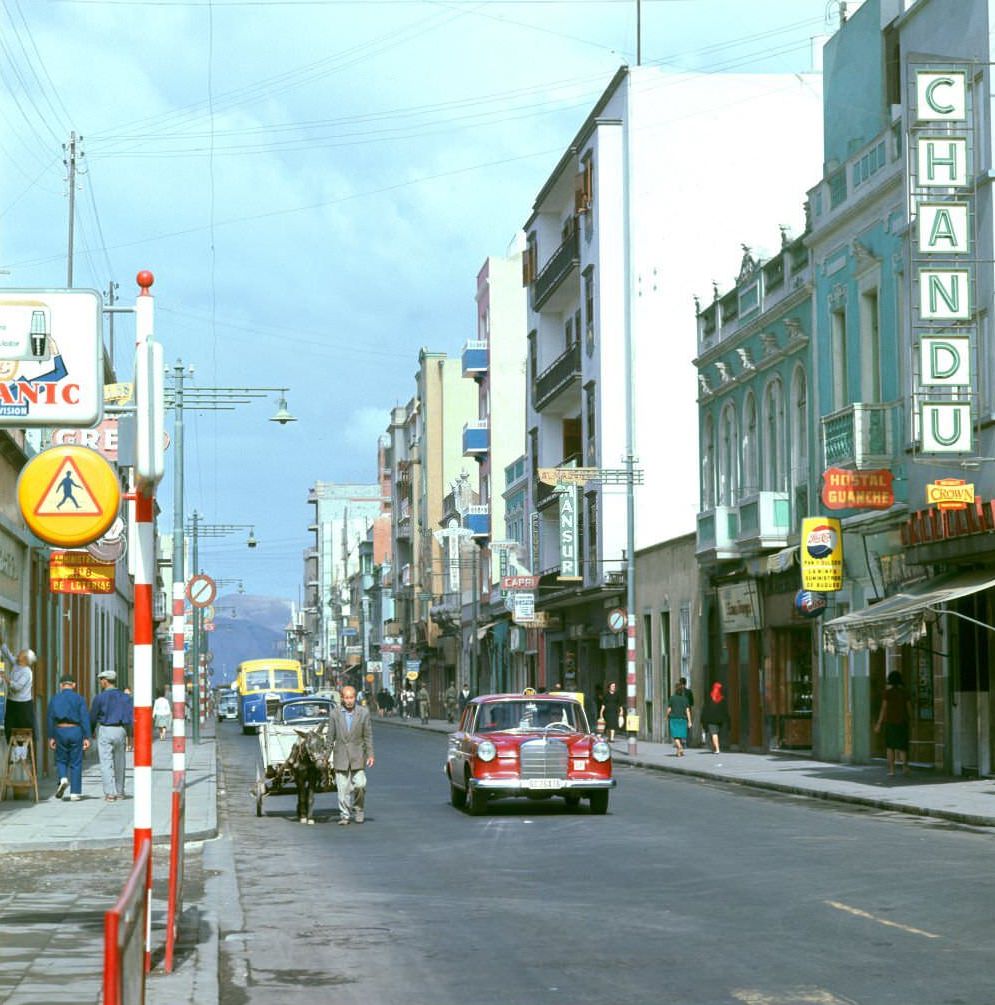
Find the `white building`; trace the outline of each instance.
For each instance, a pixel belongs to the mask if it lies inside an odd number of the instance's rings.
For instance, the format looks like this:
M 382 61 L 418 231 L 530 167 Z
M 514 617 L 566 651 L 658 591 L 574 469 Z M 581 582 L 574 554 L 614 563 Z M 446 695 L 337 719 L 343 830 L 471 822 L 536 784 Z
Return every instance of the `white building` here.
M 527 243 L 522 272 L 529 289 L 526 435 L 531 477 L 533 570 L 543 574 L 536 606 L 560 621 L 545 633 L 538 683 L 559 683 L 591 692 L 598 682 L 624 679 L 624 650 L 606 626 L 607 611 L 625 601 L 626 485 L 590 480 L 576 488 L 574 541 L 561 543 L 561 506 L 551 486 L 538 481 L 538 468 L 577 466 L 620 471 L 626 455 L 626 331 L 631 336 L 635 459 L 646 483 L 636 488 L 635 542 L 637 550 L 695 531 L 698 504 L 697 380 L 692 361 L 697 351 L 694 295 L 737 273 L 741 256 L 736 244 L 749 235 L 770 232 L 772 220 L 789 226 L 804 219 L 798 194 L 821 165 L 822 100 L 819 76 L 750 74 L 673 74 L 649 66 L 619 70 L 540 192 L 525 226 Z M 570 547 L 576 550 L 576 569 L 567 568 Z

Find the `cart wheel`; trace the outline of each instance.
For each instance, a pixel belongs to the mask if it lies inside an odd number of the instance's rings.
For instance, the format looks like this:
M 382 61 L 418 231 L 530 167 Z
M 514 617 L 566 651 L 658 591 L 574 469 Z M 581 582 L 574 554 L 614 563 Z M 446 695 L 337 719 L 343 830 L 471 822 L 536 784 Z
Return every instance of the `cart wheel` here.
M 256 780 L 256 817 L 262 817 L 263 813 L 263 796 L 265 789 L 264 781 L 263 781 L 260 768 L 257 765 Z

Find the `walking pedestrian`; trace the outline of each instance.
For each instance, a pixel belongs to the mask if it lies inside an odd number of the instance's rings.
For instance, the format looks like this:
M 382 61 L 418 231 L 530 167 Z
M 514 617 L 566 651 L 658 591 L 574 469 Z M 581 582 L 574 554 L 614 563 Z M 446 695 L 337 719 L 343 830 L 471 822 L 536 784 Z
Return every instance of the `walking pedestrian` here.
M 457 711 L 458 695 L 455 685 L 451 683 L 445 691 L 444 699 L 448 723 L 454 723 Z
M 683 678 L 676 685 L 674 693 L 670 696 L 665 714 L 668 726 L 669 733 L 675 747 L 675 756 L 680 757 L 684 756 L 684 744 L 687 740 L 691 726 L 691 717 L 690 704 L 687 698 Z
M 620 719 L 620 705 L 616 681 L 610 681 L 607 686 L 603 699 L 599 717 L 604 720 L 609 742 L 614 742 L 616 729 L 621 728 Z
M 911 719 L 911 706 L 908 693 L 904 686 L 902 675 L 899 671 L 895 670 L 888 674 L 887 681 L 877 722 L 874 731 L 879 734 L 884 724 L 886 752 L 889 776 L 894 776 L 896 764 L 901 765 L 904 776 L 910 773 L 908 762 L 909 730 Z
M 722 730 L 728 728 L 730 721 L 728 706 L 724 693 L 723 685 L 719 682 L 713 682 L 709 694 L 702 711 L 702 727 L 707 732 L 710 743 L 710 753 L 720 754 L 720 738 Z
M 426 686 L 423 681 L 419 687 L 416 696 L 418 711 L 422 724 L 427 724 L 429 721 L 429 715 L 430 695 Z
M 107 801 L 123 799 L 125 794 L 125 751 L 133 721 L 133 706 L 130 698 L 116 687 L 116 673 L 112 670 L 103 670 L 98 675 L 99 693 L 93 700 L 90 711 L 90 725 L 97 733 L 97 744 L 103 790 Z
M 166 732 L 171 723 L 172 715 L 172 707 L 168 697 L 168 689 L 165 689 L 163 693 L 156 698 L 152 710 L 154 727 L 159 730 L 159 740 L 166 740 Z
M 690 715 L 689 724 L 690 722 L 688 738 L 686 746 L 689 748 L 696 746 L 696 741 L 694 723 L 694 708 L 695 700 L 693 691 L 688 685 L 686 678 L 681 677 L 680 681 L 684 686 L 684 694 L 688 702 Z
M 460 689 L 458 697 L 458 710 L 461 717 L 463 711 L 471 697 L 471 692 L 468 684 L 464 682 Z
M 12 731 L 16 729 L 30 729 L 33 737 L 33 745 L 37 745 L 37 732 L 35 719 L 33 685 L 33 668 L 37 658 L 34 651 L 26 648 L 19 651 L 16 658 L 4 642 L 0 650 L 5 660 L 13 665 L 9 670 L 3 664 L 3 676 L 7 686 L 7 697 L 4 727 L 6 739 L 9 745 Z
M 335 775 L 339 812 L 339 825 L 348 825 L 352 819 L 359 825 L 365 821 L 365 800 L 367 781 L 365 770 L 374 766 L 372 722 L 368 708 L 356 705 L 356 690 L 347 684 L 341 688 L 342 705 L 331 712 L 328 741 L 332 749 L 332 765 Z
M 61 678 L 59 691 L 50 699 L 47 711 L 47 722 L 50 748 L 55 752 L 55 765 L 59 780 L 55 795 L 55 799 L 63 799 L 68 788 L 71 802 L 82 799 L 82 769 L 84 752 L 91 746 L 90 720 L 85 700 L 75 691 L 76 685 L 73 677 L 66 675 Z

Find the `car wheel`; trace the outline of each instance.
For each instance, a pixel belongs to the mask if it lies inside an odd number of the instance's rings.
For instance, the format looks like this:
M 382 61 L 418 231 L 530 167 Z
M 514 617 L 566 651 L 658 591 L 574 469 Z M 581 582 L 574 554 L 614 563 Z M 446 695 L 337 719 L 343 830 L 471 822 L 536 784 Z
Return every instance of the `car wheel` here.
M 565 795 L 564 798 L 567 806 L 571 808 L 576 808 L 579 804 L 581 800 L 580 795 L 574 793 Z
M 478 789 L 468 789 L 465 793 L 470 814 L 474 816 L 478 816 L 482 815 L 486 812 L 488 799 L 485 791 Z
M 592 793 L 590 797 L 590 807 L 592 814 L 603 815 L 607 813 L 609 798 L 609 794 L 608 790 L 599 790 Z
M 462 809 L 466 805 L 467 794 L 465 789 L 459 789 L 450 779 L 450 797 L 451 805 L 458 809 Z

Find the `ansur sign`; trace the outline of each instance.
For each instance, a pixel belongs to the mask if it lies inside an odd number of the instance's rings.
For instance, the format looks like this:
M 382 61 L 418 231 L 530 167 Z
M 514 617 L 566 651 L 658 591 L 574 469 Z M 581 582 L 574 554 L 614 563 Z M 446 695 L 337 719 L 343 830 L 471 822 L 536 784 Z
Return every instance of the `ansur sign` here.
M 894 494 L 892 484 L 892 473 L 887 470 L 851 470 L 835 468 L 829 468 L 823 473 L 822 501 L 828 509 L 889 509 L 894 503 Z

